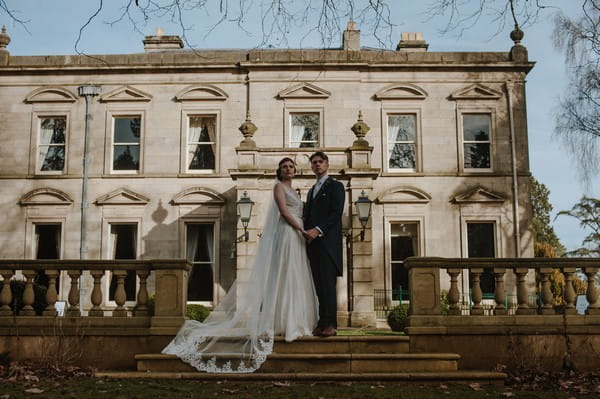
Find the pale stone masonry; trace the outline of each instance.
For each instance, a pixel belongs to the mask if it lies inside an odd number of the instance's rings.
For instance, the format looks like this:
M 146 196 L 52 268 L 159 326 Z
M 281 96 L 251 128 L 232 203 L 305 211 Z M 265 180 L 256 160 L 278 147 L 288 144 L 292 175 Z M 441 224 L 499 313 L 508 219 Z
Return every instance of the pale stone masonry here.
M 347 234 L 346 273 L 338 282 L 340 326 L 375 324 L 374 290 L 407 289 L 400 263 L 407 255 L 457 257 L 477 256 L 516 257 L 533 255 L 529 193 L 529 169 L 524 78 L 534 65 L 517 39 L 509 52 L 430 52 L 421 34 L 404 34 L 396 51 L 360 47 L 360 32 L 350 25 L 340 49 L 188 50 L 177 36 L 148 36 L 144 41 L 146 52 L 135 54 L 40 56 L 10 56 L 6 31 L 0 37 L 0 259 L 32 259 L 54 253 L 62 259 L 77 259 L 80 255 L 84 144 L 86 106 L 77 89 L 86 84 L 98 85 L 102 93 L 91 99 L 89 129 L 85 255 L 87 259 L 139 258 L 192 258 L 201 272 L 190 291 L 198 291 L 195 301 L 215 305 L 236 277 L 243 282 L 262 227 L 278 160 L 287 155 L 296 160 L 300 172 L 295 184 L 304 199 L 314 180 L 307 157 L 318 148 L 330 155 L 331 174 L 345 185 L 348 192 L 344 222 Z M 236 202 L 245 191 L 254 203 L 247 242 L 239 239 L 244 230 L 237 217 Z M 374 202 L 363 242 L 360 238 L 361 227 L 354 204 L 363 191 Z M 68 294 L 68 277 L 61 277 L 59 297 Z M 91 293 L 93 278 L 83 275 L 82 288 Z M 351 130 L 362 117 L 364 138 Z M 468 290 L 468 272 L 461 277 L 462 289 Z M 114 304 L 104 295 L 105 308 Z M 109 292 L 108 276 L 102 286 Z

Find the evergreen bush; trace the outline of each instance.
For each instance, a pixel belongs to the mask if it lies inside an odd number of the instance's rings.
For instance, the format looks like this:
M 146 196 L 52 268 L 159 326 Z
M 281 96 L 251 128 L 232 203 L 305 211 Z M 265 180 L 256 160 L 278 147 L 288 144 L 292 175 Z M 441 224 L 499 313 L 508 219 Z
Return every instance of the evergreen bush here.
M 388 315 L 387 320 L 388 324 L 393 331 L 402 332 L 407 325 L 408 317 L 408 312 L 409 306 L 406 304 L 400 304 L 392 309 Z
M 204 306 L 199 304 L 188 304 L 186 310 L 186 316 L 190 319 L 195 320 L 200 322 L 204 321 L 209 314 L 210 314 L 210 310 Z

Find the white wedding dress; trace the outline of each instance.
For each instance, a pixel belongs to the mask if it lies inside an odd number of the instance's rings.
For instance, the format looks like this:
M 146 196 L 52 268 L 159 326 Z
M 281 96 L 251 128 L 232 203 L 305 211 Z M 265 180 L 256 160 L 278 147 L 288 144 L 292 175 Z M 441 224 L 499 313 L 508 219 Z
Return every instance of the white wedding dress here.
M 235 282 L 228 293 L 204 322 L 187 320 L 172 341 L 163 349 L 162 353 L 173 354 L 201 371 L 217 373 L 239 373 L 256 371 L 272 351 L 275 335 L 281 335 L 289 342 L 306 335 L 310 335 L 317 321 L 318 304 L 308 260 L 304 237 L 281 217 L 277 206 L 272 198 L 262 234 L 259 240 L 256 255 L 251 264 L 250 276 L 247 282 Z M 293 189 L 284 185 L 286 204 L 290 213 L 302 224 L 302 201 Z

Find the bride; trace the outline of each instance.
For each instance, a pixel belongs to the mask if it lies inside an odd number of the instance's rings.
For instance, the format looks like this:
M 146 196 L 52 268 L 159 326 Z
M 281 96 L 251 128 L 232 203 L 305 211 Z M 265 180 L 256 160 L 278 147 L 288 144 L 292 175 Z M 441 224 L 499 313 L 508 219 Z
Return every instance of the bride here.
M 250 277 L 247 282 L 235 281 L 229 292 L 204 322 L 186 320 L 174 339 L 163 349 L 162 353 L 173 354 L 201 371 L 217 373 L 231 373 L 252 372 L 259 368 L 273 349 L 274 335 L 282 335 L 288 343 L 304 335 L 310 335 L 317 322 L 318 305 L 307 256 L 302 217 L 302 202 L 291 184 L 297 170 L 294 161 L 286 157 L 279 162 L 277 173 L 278 180 L 273 189 L 273 196 L 266 219 L 263 232 L 258 244 L 256 255 L 251 265 Z

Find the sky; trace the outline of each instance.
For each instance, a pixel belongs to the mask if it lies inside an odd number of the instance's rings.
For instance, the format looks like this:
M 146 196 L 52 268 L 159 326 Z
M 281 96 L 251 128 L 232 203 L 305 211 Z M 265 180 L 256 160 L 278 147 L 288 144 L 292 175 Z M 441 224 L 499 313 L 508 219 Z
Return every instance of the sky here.
M 535 24 L 524 28 L 525 36 L 521 43 L 528 49 L 529 59 L 537 63 L 526 79 L 530 167 L 533 175 L 549 188 L 554 217 L 558 211 L 570 209 L 584 194 L 596 198 L 600 197 L 600 178 L 596 178 L 585 190 L 577 175 L 574 160 L 562 148 L 560 141 L 553 135 L 554 121 L 559 96 L 565 91 L 568 83 L 564 56 L 553 47 L 552 36 L 554 14 L 560 10 L 570 16 L 577 16 L 579 1 L 566 0 L 544 1 L 553 7 L 544 10 Z M 0 10 L 0 24 L 5 24 L 11 40 L 8 49 L 12 55 L 45 55 L 74 54 L 76 41 L 80 30 L 96 10 L 102 0 L 4 0 L 15 16 L 25 21 L 25 26 L 12 21 L 4 11 Z M 390 20 L 394 25 L 386 48 L 395 48 L 402 32 L 422 32 L 430 51 L 508 51 L 513 44 L 509 36 L 513 24 L 506 26 L 496 35 L 497 24 L 487 14 L 463 32 L 439 33 L 446 24 L 448 17 L 433 17 L 425 11 L 430 1 L 388 0 L 390 7 Z M 113 24 L 108 23 L 117 19 L 126 0 L 105 0 L 103 9 L 83 31 L 77 49 L 88 54 L 110 54 L 143 52 L 142 40 L 144 35 L 153 35 L 159 26 L 166 34 L 181 34 L 181 29 L 166 18 L 150 19 L 136 31 L 127 19 Z M 207 32 L 217 19 L 217 9 L 210 11 L 186 12 L 186 21 L 192 29 L 186 34 L 189 44 L 197 48 L 252 48 L 260 45 L 262 38 L 260 18 L 261 4 L 266 0 L 255 0 L 244 19 L 244 30 L 239 29 L 235 24 L 226 22 Z M 290 27 L 287 41 L 283 42 L 274 34 L 266 44 L 276 47 L 322 47 L 322 42 L 317 34 L 307 32 L 307 27 L 317 19 L 313 17 L 306 22 Z M 561 215 L 553 221 L 553 227 L 567 249 L 577 249 L 588 232 L 582 229 L 575 219 Z M 364 26 L 357 25 L 361 32 L 361 46 L 382 47 Z M 330 44 L 335 47 L 341 44 L 341 35 Z M 347 21 L 340 21 L 344 27 Z M 148 0 L 140 0 L 141 5 Z

